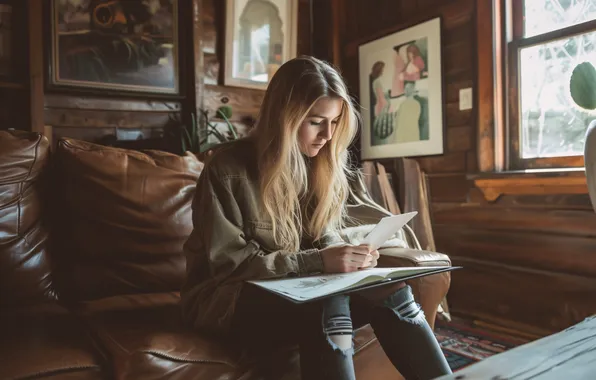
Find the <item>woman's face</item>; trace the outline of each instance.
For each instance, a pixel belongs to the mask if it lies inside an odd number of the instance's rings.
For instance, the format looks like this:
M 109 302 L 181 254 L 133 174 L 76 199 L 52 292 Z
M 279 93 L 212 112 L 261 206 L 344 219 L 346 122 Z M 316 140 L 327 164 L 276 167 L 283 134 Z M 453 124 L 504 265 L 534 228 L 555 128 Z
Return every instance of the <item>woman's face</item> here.
M 309 157 L 315 157 L 319 152 L 332 138 L 338 120 L 342 110 L 343 101 L 337 98 L 326 97 L 318 99 L 299 128 L 298 135 L 298 140 L 301 152 Z

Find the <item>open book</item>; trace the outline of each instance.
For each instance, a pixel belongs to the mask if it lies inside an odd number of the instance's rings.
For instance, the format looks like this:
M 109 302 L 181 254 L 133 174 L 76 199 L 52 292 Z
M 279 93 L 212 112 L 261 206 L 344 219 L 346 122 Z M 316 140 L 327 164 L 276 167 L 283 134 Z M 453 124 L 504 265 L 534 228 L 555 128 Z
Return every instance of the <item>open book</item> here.
M 363 269 L 355 272 L 335 274 L 330 274 L 269 280 L 248 281 L 251 283 L 276 294 L 293 302 L 299 303 L 317 300 L 339 294 L 348 293 L 389 283 L 402 281 L 414 278 L 454 270 L 460 267 L 444 266 L 436 266 L 434 267 L 403 267 Z
M 385 284 L 391 282 L 397 282 L 451 270 L 458 268 L 449 266 L 436 266 L 434 267 L 410 267 L 376 268 L 365 269 L 350 273 L 328 274 L 312 276 L 265 280 L 247 281 L 253 284 L 297 303 L 316 300 L 338 294 L 352 292 Z M 372 250 L 380 247 L 414 217 L 418 213 L 414 212 L 389 216 L 382 219 L 359 244 L 369 246 Z

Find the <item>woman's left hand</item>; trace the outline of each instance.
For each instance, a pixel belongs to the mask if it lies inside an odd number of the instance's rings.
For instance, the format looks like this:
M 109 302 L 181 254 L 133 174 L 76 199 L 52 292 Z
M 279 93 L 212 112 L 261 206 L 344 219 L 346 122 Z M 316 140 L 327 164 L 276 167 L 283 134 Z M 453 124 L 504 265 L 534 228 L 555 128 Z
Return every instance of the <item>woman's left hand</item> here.
M 379 254 L 378 250 L 374 250 L 370 251 L 368 256 L 362 266 L 361 269 L 368 268 L 373 268 L 377 266 L 379 257 L 380 254 Z

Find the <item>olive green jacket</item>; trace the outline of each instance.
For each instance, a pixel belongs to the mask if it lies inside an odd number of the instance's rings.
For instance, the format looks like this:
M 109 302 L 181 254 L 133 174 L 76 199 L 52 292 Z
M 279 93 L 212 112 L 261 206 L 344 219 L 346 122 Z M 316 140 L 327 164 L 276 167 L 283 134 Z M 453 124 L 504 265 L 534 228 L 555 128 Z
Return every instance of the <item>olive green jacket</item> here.
M 237 298 L 245 280 L 322 273 L 323 265 L 319 250 L 331 244 L 338 244 L 345 240 L 337 233 L 328 233 L 319 241 L 299 252 L 283 251 L 274 241 L 271 221 L 262 208 L 255 149 L 251 140 L 243 139 L 224 145 L 209 159 L 198 181 L 192 208 L 194 229 L 185 245 L 185 252 L 187 260 L 187 278 L 181 292 L 183 316 L 194 328 L 226 333 L 229 329 Z M 373 203 L 364 206 L 365 195 L 354 192 L 352 198 L 353 208 L 357 217 L 366 223 L 375 223 L 388 212 Z M 368 219 L 362 215 L 357 215 L 360 207 L 366 207 Z M 376 208 L 371 216 L 370 210 Z

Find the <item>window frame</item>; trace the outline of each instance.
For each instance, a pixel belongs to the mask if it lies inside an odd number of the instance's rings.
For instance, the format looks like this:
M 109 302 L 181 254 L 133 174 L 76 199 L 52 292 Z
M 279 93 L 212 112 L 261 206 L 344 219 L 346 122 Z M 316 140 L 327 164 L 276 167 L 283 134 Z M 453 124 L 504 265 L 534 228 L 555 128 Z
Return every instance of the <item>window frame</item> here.
M 556 40 L 596 31 L 596 20 L 588 21 L 539 35 L 524 38 L 524 0 L 496 0 L 495 6 L 500 8 L 503 38 L 502 57 L 503 61 L 502 66 L 506 71 L 504 88 L 507 89 L 504 97 L 505 103 L 502 107 L 506 114 L 501 116 L 506 122 L 504 135 L 506 143 L 505 165 L 509 170 L 584 167 L 584 155 L 551 157 L 521 158 L 521 123 L 520 116 L 521 100 L 519 95 L 521 84 L 518 76 L 520 65 L 519 54 L 522 49 Z

